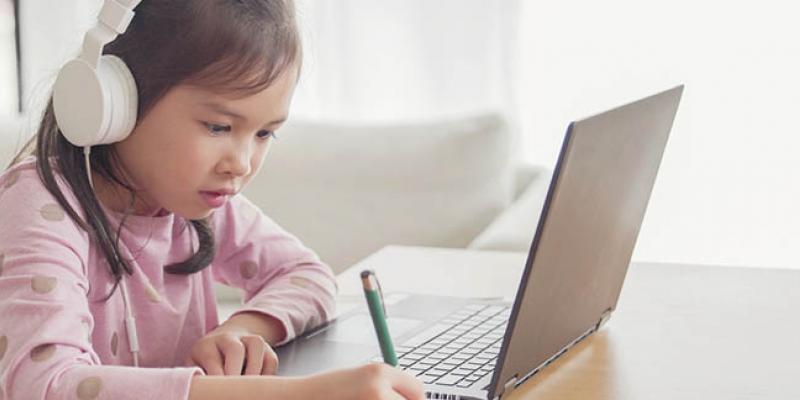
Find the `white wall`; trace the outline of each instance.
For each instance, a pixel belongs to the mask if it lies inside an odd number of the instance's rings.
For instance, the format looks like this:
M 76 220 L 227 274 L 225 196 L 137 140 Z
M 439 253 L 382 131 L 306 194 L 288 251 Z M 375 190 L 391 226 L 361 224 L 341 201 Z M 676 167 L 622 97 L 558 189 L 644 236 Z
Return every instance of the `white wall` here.
M 565 0 L 554 2 L 523 2 L 523 20 L 519 42 L 522 56 L 520 97 L 525 159 L 553 165 L 567 122 L 679 83 L 687 85 L 634 257 L 639 260 L 800 268 L 800 156 L 800 123 L 797 118 L 800 107 L 800 27 L 796 20 L 800 10 L 795 2 L 771 0 L 754 2 L 674 0 L 670 1 L 610 0 L 601 2 Z
M 14 21 L 13 6 L 11 0 L 0 0 L 0 117 L 13 114 L 17 109 L 17 85 L 16 64 L 14 36 Z
M 25 109 L 37 112 L 41 110 L 54 82 L 60 66 L 77 54 L 84 34 L 91 27 L 102 0 L 22 0 L 20 10 L 23 69 L 23 100 Z M 88 14 L 85 10 L 91 10 Z

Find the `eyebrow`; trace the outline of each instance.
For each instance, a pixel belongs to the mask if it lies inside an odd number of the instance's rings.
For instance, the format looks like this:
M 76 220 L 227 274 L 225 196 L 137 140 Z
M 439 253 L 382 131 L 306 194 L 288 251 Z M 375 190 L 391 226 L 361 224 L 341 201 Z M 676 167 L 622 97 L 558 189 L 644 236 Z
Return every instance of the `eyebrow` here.
M 237 113 L 223 105 L 215 102 L 204 102 L 200 104 L 218 113 L 231 117 L 235 119 L 247 121 L 246 117 Z M 284 116 L 268 123 L 264 126 L 270 126 L 279 124 L 284 122 L 287 120 L 287 116 Z

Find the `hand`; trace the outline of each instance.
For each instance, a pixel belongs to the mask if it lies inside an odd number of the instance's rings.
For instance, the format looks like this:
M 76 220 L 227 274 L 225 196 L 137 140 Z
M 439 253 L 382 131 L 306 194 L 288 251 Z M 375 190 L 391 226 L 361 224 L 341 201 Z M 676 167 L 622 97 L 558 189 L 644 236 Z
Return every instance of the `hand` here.
M 307 383 L 299 386 L 306 391 L 301 398 L 315 398 L 359 400 L 415 400 L 424 399 L 424 391 L 422 383 L 409 374 L 386 364 L 378 363 L 372 363 L 360 367 L 319 374 L 305 378 Z
M 268 343 L 259 335 L 250 333 L 248 329 L 232 324 L 225 324 L 221 325 L 196 342 L 192 347 L 188 363 L 196 365 L 204 369 L 207 375 L 272 375 L 277 371 L 278 363 L 277 355 Z

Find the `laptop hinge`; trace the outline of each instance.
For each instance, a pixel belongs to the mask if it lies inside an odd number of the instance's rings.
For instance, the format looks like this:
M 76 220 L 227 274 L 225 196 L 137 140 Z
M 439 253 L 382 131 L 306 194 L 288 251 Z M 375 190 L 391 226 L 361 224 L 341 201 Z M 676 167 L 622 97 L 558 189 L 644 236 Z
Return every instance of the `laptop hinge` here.
M 608 309 L 602 313 L 596 327 L 596 330 L 598 330 L 608 321 L 610 317 L 612 312 L 612 308 Z
M 516 375 L 512 377 L 504 384 L 502 391 L 502 392 L 495 396 L 495 399 L 499 399 L 509 395 L 512 391 L 516 389 L 517 382 L 518 380 Z

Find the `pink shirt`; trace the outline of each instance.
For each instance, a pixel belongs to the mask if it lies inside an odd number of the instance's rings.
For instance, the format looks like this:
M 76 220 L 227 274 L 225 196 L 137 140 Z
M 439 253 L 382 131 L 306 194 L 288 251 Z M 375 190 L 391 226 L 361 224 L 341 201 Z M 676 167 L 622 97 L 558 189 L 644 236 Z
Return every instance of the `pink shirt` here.
M 0 175 L 0 399 L 122 399 L 133 398 L 186 399 L 191 378 L 203 370 L 185 365 L 192 345 L 219 324 L 212 283 L 216 281 L 243 289 L 245 303 L 239 311 L 254 311 L 278 318 L 288 333 L 286 340 L 333 317 L 336 286 L 332 272 L 317 256 L 265 215 L 240 193 L 209 217 L 218 249 L 212 265 L 192 275 L 168 275 L 162 267 L 188 258 L 197 248 L 197 237 L 189 222 L 171 212 L 161 216 L 129 216 L 122 231 L 120 247 L 124 257 L 132 260 L 133 276 L 125 276 L 140 343 L 140 368 L 134 368 L 125 327 L 122 293 L 118 288 L 109 300 L 103 301 L 114 283 L 100 248 L 89 241 L 89 235 L 74 223 L 38 178 L 33 156 Z M 60 179 L 59 184 L 72 208 L 83 218 L 83 211 L 68 186 Z M 121 214 L 106 209 L 115 232 Z

